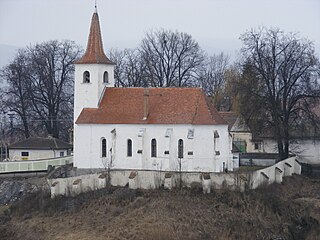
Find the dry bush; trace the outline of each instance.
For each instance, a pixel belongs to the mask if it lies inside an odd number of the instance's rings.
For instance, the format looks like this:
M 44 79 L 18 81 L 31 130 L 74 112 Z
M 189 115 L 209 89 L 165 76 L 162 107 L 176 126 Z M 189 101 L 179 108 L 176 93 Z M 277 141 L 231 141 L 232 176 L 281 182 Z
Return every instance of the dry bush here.
M 112 204 L 114 204 L 118 206 L 122 206 L 127 205 L 133 201 L 138 195 L 139 190 L 135 190 L 126 188 L 119 188 L 115 190 L 112 195 Z
M 117 217 L 118 216 L 122 213 L 123 213 L 124 209 L 121 207 L 114 207 L 113 209 L 112 207 L 111 213 L 113 217 Z
M 179 234 L 170 227 L 161 225 L 160 226 L 154 227 L 149 227 L 143 230 L 145 237 L 144 239 L 160 240 L 179 239 L 183 239 L 181 235 L 179 238 Z
M 198 182 L 192 182 L 190 185 L 190 191 L 195 194 L 202 194 L 203 192 L 202 184 Z

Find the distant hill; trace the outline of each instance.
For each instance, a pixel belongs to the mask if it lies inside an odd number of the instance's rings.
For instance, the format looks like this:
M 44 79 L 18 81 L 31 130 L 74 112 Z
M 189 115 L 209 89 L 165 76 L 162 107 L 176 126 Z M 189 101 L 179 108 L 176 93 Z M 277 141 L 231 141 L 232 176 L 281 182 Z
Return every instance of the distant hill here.
M 8 45 L 2 44 L 0 44 L 0 68 L 4 67 L 6 65 L 12 60 L 16 53 L 19 48 L 20 47 Z

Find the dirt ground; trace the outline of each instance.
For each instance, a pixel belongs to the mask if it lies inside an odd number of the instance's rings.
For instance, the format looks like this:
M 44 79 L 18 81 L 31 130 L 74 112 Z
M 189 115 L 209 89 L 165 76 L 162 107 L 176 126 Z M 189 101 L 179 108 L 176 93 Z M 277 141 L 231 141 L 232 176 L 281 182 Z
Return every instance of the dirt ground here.
M 225 189 L 205 195 L 197 188 L 177 190 L 171 192 L 163 190 L 153 191 L 131 190 L 124 188 L 117 188 L 84 194 L 74 198 L 68 198 L 62 197 L 51 200 L 47 192 L 41 192 L 31 196 L 11 206 L 5 206 L 0 209 L 0 239 L 25 239 L 53 240 L 136 239 L 271 239 L 277 240 L 288 239 L 308 239 L 313 240 L 320 239 L 320 179 L 312 179 L 301 176 L 293 176 L 284 180 L 283 184 L 273 185 L 245 193 L 235 192 Z

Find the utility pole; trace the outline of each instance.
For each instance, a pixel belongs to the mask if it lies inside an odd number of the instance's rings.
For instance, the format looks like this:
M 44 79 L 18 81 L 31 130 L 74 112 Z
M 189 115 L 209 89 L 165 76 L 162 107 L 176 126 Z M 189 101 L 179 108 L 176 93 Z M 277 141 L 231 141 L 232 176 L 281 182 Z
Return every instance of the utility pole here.
M 1 138 L 0 155 L 0 160 L 7 159 L 8 157 L 8 152 L 6 138 L 5 133 L 6 133 L 5 129 L 6 125 L 6 112 L 3 111 L 1 114 L 2 115 L 1 122 Z
M 14 114 L 12 113 L 8 113 L 10 121 L 10 123 L 11 131 L 13 128 L 13 124 Z

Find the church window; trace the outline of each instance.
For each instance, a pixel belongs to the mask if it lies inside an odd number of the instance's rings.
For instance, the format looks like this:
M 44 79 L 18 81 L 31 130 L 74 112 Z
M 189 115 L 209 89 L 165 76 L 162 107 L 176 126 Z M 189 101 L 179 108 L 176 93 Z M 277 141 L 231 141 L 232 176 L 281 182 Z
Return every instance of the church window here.
M 151 157 L 157 157 L 157 144 L 156 139 L 152 139 L 151 142 Z
M 127 141 L 127 155 L 128 157 L 132 157 L 132 141 L 133 140 L 129 139 Z
M 101 143 L 101 157 L 106 157 L 107 153 L 107 143 L 105 138 L 102 138 Z
M 108 73 L 109 72 L 105 71 L 103 77 L 103 82 L 105 83 L 109 83 L 109 78 Z
M 183 140 L 181 139 L 179 139 L 178 144 L 178 158 L 183 158 L 183 150 L 184 152 L 183 145 Z
M 90 83 L 90 75 L 89 71 L 85 71 L 83 74 L 83 83 Z

